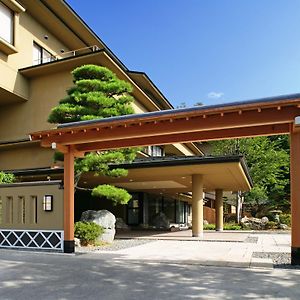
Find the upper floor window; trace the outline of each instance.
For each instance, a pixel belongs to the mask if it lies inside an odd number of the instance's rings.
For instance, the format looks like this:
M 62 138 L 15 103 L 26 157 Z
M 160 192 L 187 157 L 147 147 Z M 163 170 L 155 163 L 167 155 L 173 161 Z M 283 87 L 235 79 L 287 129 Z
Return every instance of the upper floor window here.
M 148 146 L 147 153 L 151 156 L 155 157 L 156 156 L 164 156 L 164 151 L 163 147 L 154 145 L 155 146 Z
M 13 35 L 14 29 L 14 13 L 6 6 L 0 2 L 0 37 L 7 42 L 11 44 L 13 44 L 14 40 L 14 33 Z
M 53 60 L 53 55 L 42 47 L 35 43 L 33 45 L 33 65 L 36 65 L 49 62 Z

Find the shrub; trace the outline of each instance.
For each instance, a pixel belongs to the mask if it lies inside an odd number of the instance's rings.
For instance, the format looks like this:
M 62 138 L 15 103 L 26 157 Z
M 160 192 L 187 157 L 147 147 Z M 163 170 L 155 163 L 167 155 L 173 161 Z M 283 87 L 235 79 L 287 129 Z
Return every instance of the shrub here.
M 279 225 L 277 223 L 273 221 L 269 221 L 265 226 L 266 229 L 277 229 L 277 225 Z
M 0 171 L 0 184 L 5 183 L 13 183 L 15 180 L 15 176 L 13 174 L 9 173 L 5 173 L 2 171 Z
M 239 225 L 234 223 L 225 223 L 223 227 L 223 230 L 240 230 L 243 228 Z M 215 224 L 206 224 L 208 225 L 204 225 L 204 230 L 215 230 L 216 227 Z
M 215 224 L 207 224 L 203 226 L 204 230 L 215 230 Z
M 82 222 L 80 221 L 75 223 L 74 233 L 75 237 L 79 238 L 80 240 L 82 245 L 95 244 L 96 239 L 102 234 L 103 234 L 104 230 L 101 226 L 95 223 L 91 222 Z
M 280 223 L 285 224 L 289 226 L 291 226 L 291 214 L 280 214 L 279 219 L 280 219 Z
M 240 230 L 243 228 L 239 225 L 234 223 L 227 223 L 229 224 L 224 224 L 223 229 L 226 230 Z

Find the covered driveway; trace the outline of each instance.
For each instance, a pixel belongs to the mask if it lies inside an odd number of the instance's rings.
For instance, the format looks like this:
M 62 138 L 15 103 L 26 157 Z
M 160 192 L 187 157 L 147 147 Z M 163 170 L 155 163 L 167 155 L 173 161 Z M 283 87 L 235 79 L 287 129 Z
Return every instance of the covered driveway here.
M 123 147 L 154 145 L 175 143 L 257 136 L 264 135 L 290 134 L 291 138 L 291 193 L 292 215 L 292 246 L 291 250 L 292 264 L 300 264 L 300 175 L 300 94 L 291 95 L 218 105 L 197 107 L 175 110 L 169 110 L 89 121 L 64 124 L 55 129 L 38 132 L 31 134 L 31 140 L 40 140 L 42 146 L 55 148 L 64 153 L 64 161 L 65 165 L 64 174 L 65 187 L 64 191 L 65 211 L 64 219 L 65 225 L 65 252 L 74 252 L 74 234 L 73 230 L 74 210 L 74 157 L 84 155 L 85 152 Z M 193 200 L 195 211 L 199 210 L 203 195 L 201 192 L 203 188 L 203 174 L 195 173 L 192 175 L 193 187 Z

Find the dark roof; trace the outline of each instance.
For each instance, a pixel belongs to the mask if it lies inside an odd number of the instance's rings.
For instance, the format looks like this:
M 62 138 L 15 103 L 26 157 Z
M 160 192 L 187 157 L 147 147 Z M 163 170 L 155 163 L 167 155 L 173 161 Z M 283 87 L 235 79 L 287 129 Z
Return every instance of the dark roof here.
M 134 161 L 130 163 L 118 164 L 111 164 L 110 167 L 113 168 L 123 168 L 127 169 L 142 168 L 164 167 L 171 166 L 181 166 L 186 165 L 205 164 L 226 163 L 233 162 L 237 162 L 241 163 L 241 165 L 250 184 L 253 188 L 253 182 L 249 172 L 249 170 L 244 159 L 242 155 L 233 155 L 229 156 L 175 156 L 155 157 L 139 158 Z M 59 168 L 37 168 L 33 169 L 11 170 L 6 170 L 6 172 L 10 172 L 17 176 L 41 175 L 54 174 L 63 174 L 63 168 L 61 167 Z
M 143 168 L 165 167 L 172 166 L 194 165 L 207 164 L 225 163 L 236 162 L 240 163 L 252 188 L 253 186 L 253 182 L 251 177 L 246 163 L 242 155 L 229 155 L 227 156 L 175 156 L 153 157 L 141 158 L 137 159 L 131 163 L 127 163 L 115 165 L 114 164 L 110 165 L 113 169 L 115 167 L 128 169 Z
M 151 112 L 143 113 L 139 114 L 125 115 L 116 117 L 112 117 L 101 119 L 73 122 L 58 125 L 58 128 L 63 128 L 67 127 L 80 126 L 92 124 L 103 123 L 115 121 L 127 120 L 134 119 L 142 119 L 150 117 L 155 117 L 167 115 L 172 114 L 181 114 L 200 111 L 211 110 L 221 108 L 225 108 L 242 106 L 251 104 L 270 103 L 278 101 L 282 101 L 286 100 L 287 102 L 291 100 L 300 98 L 300 92 L 295 94 L 283 95 L 271 97 L 255 99 L 243 101 L 239 101 L 220 104 L 199 106 L 191 107 L 192 108 L 173 109 Z

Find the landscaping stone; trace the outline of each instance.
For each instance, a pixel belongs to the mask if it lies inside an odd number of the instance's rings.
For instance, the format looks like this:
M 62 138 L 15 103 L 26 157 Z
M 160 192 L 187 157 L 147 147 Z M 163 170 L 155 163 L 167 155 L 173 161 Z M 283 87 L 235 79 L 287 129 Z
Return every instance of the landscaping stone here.
M 88 211 L 83 212 L 81 216 L 81 221 L 89 222 L 93 222 L 103 227 L 104 229 L 104 233 L 96 239 L 98 240 L 96 241 L 102 241 L 110 243 L 114 240 L 115 232 L 115 227 L 116 219 L 114 215 L 110 212 L 107 210 L 102 210 L 96 211 L 92 210 L 88 210 Z
M 262 219 L 256 218 L 251 218 L 245 217 L 241 219 L 241 222 L 244 227 L 254 230 L 260 230 L 265 229 L 266 224 L 267 225 L 269 221 L 267 217 L 263 217 Z
M 288 225 L 284 224 L 280 224 L 279 227 L 280 229 L 284 230 L 288 230 L 289 229 Z
M 75 237 L 74 239 L 75 245 L 75 247 L 81 247 L 80 239 L 79 239 Z

